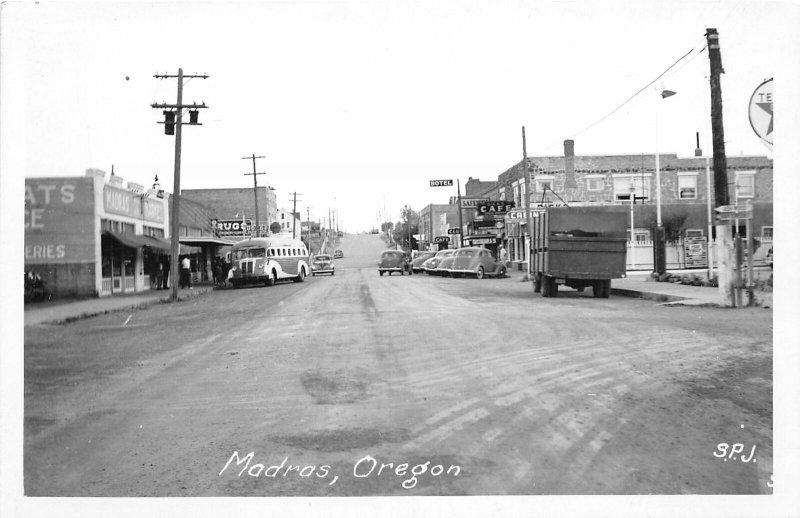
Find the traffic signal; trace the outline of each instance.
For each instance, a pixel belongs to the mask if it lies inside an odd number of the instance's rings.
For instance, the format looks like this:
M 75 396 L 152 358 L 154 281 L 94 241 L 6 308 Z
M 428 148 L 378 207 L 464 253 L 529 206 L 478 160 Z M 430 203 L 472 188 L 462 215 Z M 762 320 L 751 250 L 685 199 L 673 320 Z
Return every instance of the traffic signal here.
M 164 111 L 163 113 L 165 117 L 165 135 L 174 135 L 175 125 L 175 113 L 171 111 Z

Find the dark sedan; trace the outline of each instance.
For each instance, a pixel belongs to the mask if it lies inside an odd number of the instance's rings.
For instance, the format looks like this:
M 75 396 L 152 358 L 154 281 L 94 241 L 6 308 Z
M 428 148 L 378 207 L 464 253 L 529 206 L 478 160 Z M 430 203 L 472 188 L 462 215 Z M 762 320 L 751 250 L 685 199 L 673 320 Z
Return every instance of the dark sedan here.
M 429 252 L 423 252 L 421 253 L 411 261 L 411 268 L 413 273 L 419 273 L 424 270 L 423 263 L 432 257 L 437 253 L 429 250 Z
M 481 247 L 465 247 L 456 250 L 451 263 L 447 265 L 447 272 L 454 277 L 469 275 L 480 279 L 486 276 L 503 277 L 506 275 L 506 266 L 494 258 L 489 250 Z
M 407 271 L 411 274 L 410 264 L 405 253 L 401 250 L 387 250 L 382 253 L 380 263 L 378 263 L 378 269 L 381 276 L 386 272 L 390 275 L 394 272 L 398 272 L 402 275 Z
M 335 271 L 335 268 L 333 260 L 331 256 L 327 254 L 319 254 L 314 256 L 311 264 L 312 276 L 316 276 L 318 274 L 327 274 L 334 275 Z

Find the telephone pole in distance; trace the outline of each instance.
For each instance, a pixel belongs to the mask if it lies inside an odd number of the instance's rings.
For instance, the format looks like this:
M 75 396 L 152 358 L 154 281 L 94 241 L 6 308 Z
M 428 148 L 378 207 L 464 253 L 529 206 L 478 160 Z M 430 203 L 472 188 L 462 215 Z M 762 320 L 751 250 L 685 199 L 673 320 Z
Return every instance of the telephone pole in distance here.
M 297 198 L 298 194 L 303 194 L 301 193 L 294 192 L 292 193 L 293 208 L 292 215 L 293 219 L 292 224 L 293 238 L 296 238 L 296 232 L 295 228 L 296 226 L 297 216 L 296 205 L 298 200 Z
M 252 175 L 254 182 L 254 190 L 255 212 L 255 226 L 257 234 L 256 235 L 260 236 L 260 229 L 259 210 L 258 205 L 257 182 L 257 175 L 265 175 L 265 172 L 256 173 L 256 159 L 265 158 L 265 156 L 257 156 L 253 155 L 249 157 L 242 157 L 243 160 L 252 160 L 253 164 L 253 173 L 244 173 L 244 175 Z

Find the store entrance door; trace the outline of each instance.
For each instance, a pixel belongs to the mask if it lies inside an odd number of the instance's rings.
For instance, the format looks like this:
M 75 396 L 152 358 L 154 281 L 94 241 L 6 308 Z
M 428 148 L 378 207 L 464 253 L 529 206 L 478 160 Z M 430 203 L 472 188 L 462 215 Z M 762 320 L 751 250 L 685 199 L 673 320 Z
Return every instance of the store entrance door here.
M 102 266 L 102 284 L 101 295 L 113 294 L 131 292 L 135 291 L 135 275 L 136 249 L 122 244 L 113 239 L 103 236 L 101 244 Z

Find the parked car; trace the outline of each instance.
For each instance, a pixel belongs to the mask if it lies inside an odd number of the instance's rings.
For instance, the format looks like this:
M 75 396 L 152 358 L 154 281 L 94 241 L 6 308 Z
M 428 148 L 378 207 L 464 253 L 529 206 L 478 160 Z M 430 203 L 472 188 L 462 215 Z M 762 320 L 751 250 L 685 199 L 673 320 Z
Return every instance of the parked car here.
M 334 275 L 335 271 L 334 263 L 332 257 L 328 254 L 318 254 L 313 257 L 311 266 L 312 272 L 312 276 L 316 276 L 318 274 L 327 274 Z
M 419 273 L 423 271 L 423 263 L 432 257 L 437 253 L 430 250 L 430 252 L 423 252 L 418 255 L 411 262 L 411 268 L 413 273 Z
M 343 258 L 343 252 L 340 250 L 335 250 L 334 253 L 334 259 L 339 259 Z
M 410 274 L 412 273 L 408 259 L 405 253 L 401 250 L 387 250 L 381 253 L 381 260 L 378 264 L 378 269 L 381 276 L 386 272 L 390 275 L 394 272 L 400 272 L 402 276 L 406 271 Z
M 454 253 L 454 249 L 447 249 L 438 251 L 432 258 L 427 260 L 423 263 L 422 268 L 426 273 L 432 275 L 436 275 L 436 270 L 440 262 L 445 258 L 450 256 Z
M 480 279 L 486 276 L 503 277 L 506 275 L 506 266 L 501 262 L 496 260 L 488 249 L 480 247 L 465 247 L 456 250 L 447 263 L 443 262 L 442 269 L 446 268 L 448 273 L 453 277 L 469 275 Z
M 440 276 L 450 276 L 452 268 L 454 263 L 456 250 L 452 250 L 454 251 L 450 254 L 446 255 L 439 263 L 436 268 L 429 272 L 435 275 Z

